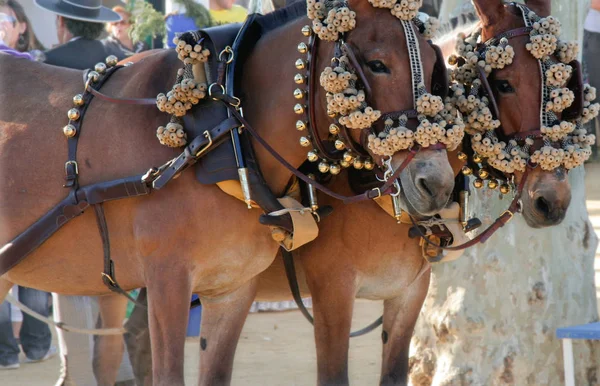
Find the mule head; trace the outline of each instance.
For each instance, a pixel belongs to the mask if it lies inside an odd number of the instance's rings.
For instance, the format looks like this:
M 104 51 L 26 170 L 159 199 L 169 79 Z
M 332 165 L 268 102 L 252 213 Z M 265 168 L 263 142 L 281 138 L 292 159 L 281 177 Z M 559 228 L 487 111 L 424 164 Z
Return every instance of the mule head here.
M 582 115 L 594 115 L 596 108 L 591 106 L 592 92 L 581 83 L 580 66 L 574 59 L 576 53 L 572 45 L 559 41 L 560 26 L 557 19 L 550 17 L 550 0 L 525 1 L 530 8 L 495 0 L 474 0 L 481 23 L 481 31 L 458 43 L 458 67 L 463 66 L 452 75 L 468 84 L 464 95 L 458 97 L 458 108 L 468 116 L 467 131 L 471 133 L 474 153 L 483 160 L 478 167 L 497 169 L 494 175 L 514 184 L 513 189 L 522 186 L 521 209 L 526 221 L 532 227 L 543 227 L 559 224 L 564 218 L 571 199 L 571 193 L 567 175 L 569 169 L 581 165 L 588 156 L 592 136 L 586 136 L 582 130 Z M 486 186 L 479 179 L 476 186 Z M 482 106 L 479 110 L 473 104 Z
M 444 146 L 432 147 L 439 142 L 420 137 L 422 142 L 416 140 L 418 127 L 423 126 L 424 115 L 416 112 L 419 97 L 425 94 L 436 97 L 447 90 L 446 69 L 442 58 L 423 36 L 414 21 L 404 21 L 393 15 L 389 8 L 377 8 L 366 0 L 350 0 L 348 6 L 356 12 L 356 26 L 345 38 L 345 44 L 356 60 L 357 83 L 365 83 L 366 101 L 369 107 L 375 109 L 380 116 L 367 127 L 354 127 L 349 130 L 350 137 L 368 152 L 374 164 L 379 166 L 388 177 L 402 165 L 409 156 L 409 149 L 421 148 L 400 174 L 397 185 L 403 207 L 411 215 L 433 215 L 446 205 L 454 187 L 454 178 Z M 431 114 L 427 126 L 442 121 L 433 119 L 436 114 Z M 462 137 L 462 128 L 457 128 L 456 136 Z M 409 63 L 412 54 L 419 63 Z M 452 130 L 454 122 L 448 122 L 447 129 Z M 407 43 L 412 37 L 416 43 Z M 321 100 L 325 102 L 326 97 L 322 95 Z M 330 47 L 329 54 L 334 53 Z

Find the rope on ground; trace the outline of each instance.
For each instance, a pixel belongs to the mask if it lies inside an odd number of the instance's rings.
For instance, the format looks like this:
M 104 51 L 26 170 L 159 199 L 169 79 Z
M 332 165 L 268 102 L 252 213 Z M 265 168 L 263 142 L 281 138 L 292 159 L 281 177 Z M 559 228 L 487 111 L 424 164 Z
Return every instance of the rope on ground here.
M 6 296 L 5 300 L 9 303 L 13 305 L 34 318 L 49 325 L 56 327 L 68 332 L 92 335 L 118 335 L 123 334 L 127 331 L 123 327 L 119 328 L 93 329 L 88 329 L 75 327 L 67 325 L 62 322 L 57 322 L 50 318 L 48 318 L 36 312 L 16 299 L 9 293 Z

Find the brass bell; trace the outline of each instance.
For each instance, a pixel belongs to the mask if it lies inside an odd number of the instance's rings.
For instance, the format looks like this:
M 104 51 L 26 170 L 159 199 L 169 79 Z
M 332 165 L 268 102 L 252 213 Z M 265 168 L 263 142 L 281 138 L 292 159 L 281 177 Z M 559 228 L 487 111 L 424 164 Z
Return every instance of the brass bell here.
M 502 194 L 506 194 L 510 193 L 510 186 L 507 184 L 502 184 L 500 187 L 500 191 Z
M 343 150 L 347 147 L 346 146 L 343 141 L 342 141 L 338 139 L 338 140 L 335 141 L 334 145 L 337 150 Z
M 306 44 L 303 42 L 301 42 L 298 46 L 297 48 L 300 53 L 304 54 L 308 52 L 308 48 Z
M 312 31 L 310 27 L 311 26 L 306 25 L 304 26 L 303 26 L 301 31 L 302 31 L 303 36 L 307 37 L 311 35 Z
M 489 177 L 489 172 L 485 169 L 480 169 L 478 173 L 478 174 L 480 178 L 485 180 L 486 179 Z
M 340 129 L 337 125 L 333 124 L 332 123 L 329 127 L 329 130 L 330 134 L 335 135 L 339 134 L 340 130 Z
M 69 110 L 67 114 L 69 119 L 75 121 L 79 119 L 80 117 L 80 113 L 78 109 L 74 108 L 73 108 Z
M 300 89 L 298 88 L 294 90 L 294 98 L 297 99 L 302 99 L 304 96 L 304 92 Z
M 330 167 L 328 163 L 326 162 L 320 162 L 318 166 L 318 170 L 322 173 L 327 173 L 330 169 Z
M 300 145 L 304 147 L 307 147 L 311 145 L 311 144 L 310 140 L 306 137 L 302 136 L 300 139 Z
M 488 187 L 491 189 L 496 189 L 498 187 L 498 183 L 497 180 L 493 179 L 488 182 Z
M 298 69 L 304 69 L 306 65 L 306 63 L 301 59 L 297 59 L 295 63 L 295 67 Z
M 473 182 L 473 186 L 478 189 L 481 189 L 483 186 L 484 185 L 483 180 L 482 180 L 478 178 L 479 179 L 477 179 Z
M 480 155 L 476 154 L 474 154 L 473 157 L 473 161 L 476 163 L 481 163 L 482 161 L 482 159 Z
M 105 61 L 106 61 L 106 64 L 110 67 L 116 66 L 118 62 L 118 58 L 114 55 L 111 55 L 107 57 Z
M 101 75 L 97 72 L 95 71 L 90 71 L 88 74 L 87 78 L 92 80 L 93 82 L 97 82 L 99 80 L 100 76 Z
M 458 152 L 457 156 L 460 161 L 465 161 L 469 158 L 468 157 L 465 153 L 461 152 Z
M 464 175 L 471 175 L 473 171 L 472 170 L 471 168 L 467 166 L 463 166 L 462 170 L 461 170 Z
M 73 102 L 75 106 L 80 106 L 84 104 L 84 99 L 82 94 L 78 94 L 73 97 Z
M 304 76 L 300 74 L 296 74 L 294 77 L 294 81 L 296 84 L 300 84 L 304 83 Z
M 302 131 L 306 129 L 306 123 L 301 120 L 298 120 L 296 123 L 296 128 L 298 131 Z
M 336 175 L 340 173 L 341 171 L 341 167 L 337 164 L 332 164 L 330 167 L 329 171 L 332 175 Z
M 375 165 L 375 164 L 372 159 L 369 158 L 364 161 L 364 168 L 367 170 L 373 170 Z
M 343 154 L 343 160 L 349 163 L 353 161 L 354 159 L 354 155 L 349 151 L 348 151 Z
M 63 132 L 66 137 L 71 138 L 75 136 L 76 134 L 76 130 L 75 126 L 69 124 L 63 127 Z
M 455 55 L 451 55 L 448 59 L 448 64 L 452 66 L 456 64 L 457 64 L 457 56 Z
M 353 165 L 355 169 L 362 169 L 364 167 L 364 163 L 363 162 L 360 158 L 357 158 L 353 160 Z
M 100 74 L 104 74 L 107 68 L 106 64 L 101 62 L 100 62 L 95 65 L 94 70 Z
M 319 158 L 315 150 L 311 151 L 310 150 L 307 154 L 307 159 L 311 162 L 316 162 Z
M 299 104 L 296 104 L 294 107 L 294 112 L 297 114 L 302 114 L 304 113 L 304 109 L 303 105 Z
M 330 110 L 328 110 L 327 113 L 328 117 L 332 118 L 336 117 L 337 113 L 334 112 Z
M 351 166 L 351 163 L 347 161 L 343 160 L 340 161 L 340 166 L 344 168 L 347 168 Z

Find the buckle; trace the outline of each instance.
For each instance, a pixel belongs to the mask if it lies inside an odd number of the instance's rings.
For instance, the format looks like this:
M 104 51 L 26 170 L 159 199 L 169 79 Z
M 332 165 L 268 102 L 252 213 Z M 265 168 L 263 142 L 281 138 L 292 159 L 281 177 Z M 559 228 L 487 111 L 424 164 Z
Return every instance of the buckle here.
M 209 143 L 197 152 L 196 151 L 195 157 L 199 157 L 204 153 L 212 146 L 213 142 L 212 138 L 208 130 L 204 130 L 203 134 L 209 141 Z
M 501 214 L 500 218 L 503 218 L 505 214 L 508 214 L 510 217 L 503 223 L 506 224 L 511 221 L 514 216 L 514 213 L 508 210 L 506 210 Z
M 377 191 L 378 195 L 377 197 L 371 198 L 373 199 L 380 198 L 382 197 L 382 193 L 380 188 L 378 187 L 376 187 L 371 190 L 373 191 Z
M 67 178 L 69 177 L 68 168 L 69 164 L 74 165 L 75 173 L 75 175 L 78 175 L 78 166 L 77 162 L 73 160 L 70 160 L 65 163 L 65 174 L 67 177 Z

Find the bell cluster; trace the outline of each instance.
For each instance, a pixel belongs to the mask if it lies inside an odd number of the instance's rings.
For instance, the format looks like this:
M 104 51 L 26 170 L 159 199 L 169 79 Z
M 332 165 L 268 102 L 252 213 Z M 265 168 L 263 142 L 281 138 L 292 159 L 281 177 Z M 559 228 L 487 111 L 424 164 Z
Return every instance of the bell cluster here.
M 388 8 L 394 16 L 401 20 L 409 21 L 417 17 L 419 9 L 422 5 L 422 0 L 396 0 L 392 1 L 388 0 L 368 0 L 372 5 L 377 8 Z
M 187 136 L 181 124 L 175 122 L 171 122 L 166 125 L 166 127 L 162 126 L 158 127 L 156 135 L 162 145 L 175 148 L 180 147 L 185 145 L 187 141 Z
M 184 40 L 177 37 L 173 38 L 173 42 L 176 46 L 176 51 L 178 55 L 178 59 L 187 64 L 192 65 L 207 62 L 210 52 L 209 50 L 205 48 L 200 44 L 195 44 L 193 45 L 188 43 Z
M 320 39 L 328 41 L 337 41 L 342 33 L 351 31 L 356 26 L 356 13 L 348 8 L 346 1 L 314 0 L 307 0 L 307 14 L 312 23 L 314 32 Z
M 546 79 L 546 83 L 547 87 L 554 87 L 559 88 L 564 87 L 567 83 L 572 74 L 572 68 L 570 65 L 562 63 L 557 63 L 551 65 L 549 69 L 545 71 Z
M 584 85 L 584 98 L 582 118 L 582 122 L 583 124 L 587 123 L 593 119 L 597 117 L 600 111 L 600 104 L 596 103 L 592 103 L 596 98 L 596 89 L 588 84 Z
M 156 103 L 159 110 L 177 117 L 183 117 L 194 105 L 198 104 L 200 100 L 206 98 L 207 85 L 204 83 L 196 83 L 193 78 L 184 78 L 180 82 L 175 84 L 171 90 L 166 95 L 163 93 L 158 94 Z
M 555 113 L 559 113 L 571 106 L 575 99 L 574 93 L 567 88 L 556 88 L 550 92 L 550 100 L 546 104 L 546 111 L 551 111 Z
M 74 107 L 68 110 L 67 115 L 69 122 L 62 129 L 64 135 L 68 138 L 74 137 L 78 134 L 76 125 L 74 123 L 81 118 L 81 109 L 85 103 L 85 96 L 88 92 L 86 83 L 86 89 L 83 94 L 76 94 L 72 99 Z M 105 63 L 101 62 L 97 63 L 94 67 L 94 70 L 89 72 L 87 76 L 87 82 L 91 85 L 98 82 L 108 69 L 116 66 L 118 62 L 118 58 L 114 55 L 110 55 L 105 59 Z

